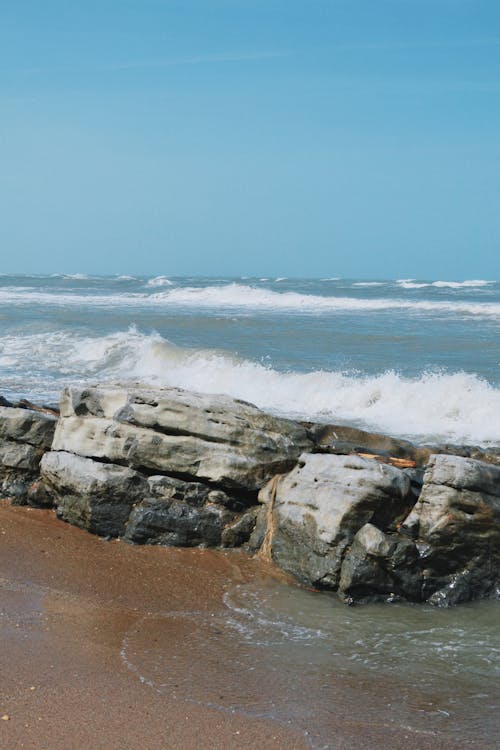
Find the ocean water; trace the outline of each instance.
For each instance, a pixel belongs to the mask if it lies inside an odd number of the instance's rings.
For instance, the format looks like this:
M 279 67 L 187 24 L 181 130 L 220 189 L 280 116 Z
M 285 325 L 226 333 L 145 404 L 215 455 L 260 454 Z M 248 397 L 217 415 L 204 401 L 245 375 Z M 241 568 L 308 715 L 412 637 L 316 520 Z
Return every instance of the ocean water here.
M 421 441 L 446 441 L 487 445 L 500 443 L 500 283 L 493 280 L 391 280 L 252 278 L 196 278 L 64 275 L 45 276 L 0 276 L 0 386 L 4 395 L 55 403 L 62 387 L 69 383 L 112 381 L 181 386 L 190 389 L 231 394 L 279 414 L 306 419 L 347 423 Z
M 301 729 L 311 750 L 354 750 L 386 747 L 441 748 L 448 750 L 493 750 L 499 747 L 499 704 L 500 634 L 498 628 L 498 602 L 485 601 L 445 610 L 426 606 L 398 604 L 348 608 L 335 597 L 294 588 L 272 579 L 228 585 L 224 600 L 226 612 L 180 611 L 150 612 L 124 635 L 121 652 L 122 661 L 141 681 L 158 692 L 228 712 L 270 719 Z M 346 731 L 346 739 L 332 739 L 336 727 Z M 181 655 L 188 650 L 190 667 Z

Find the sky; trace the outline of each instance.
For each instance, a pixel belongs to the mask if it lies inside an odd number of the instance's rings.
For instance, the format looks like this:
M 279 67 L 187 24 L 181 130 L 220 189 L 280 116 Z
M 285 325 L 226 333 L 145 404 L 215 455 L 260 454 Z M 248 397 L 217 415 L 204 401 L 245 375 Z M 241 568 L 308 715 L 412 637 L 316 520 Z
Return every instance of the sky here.
M 500 2 L 494 0 L 23 0 L 0 0 L 0 273 L 137 273 L 219 276 L 257 275 L 500 279 Z

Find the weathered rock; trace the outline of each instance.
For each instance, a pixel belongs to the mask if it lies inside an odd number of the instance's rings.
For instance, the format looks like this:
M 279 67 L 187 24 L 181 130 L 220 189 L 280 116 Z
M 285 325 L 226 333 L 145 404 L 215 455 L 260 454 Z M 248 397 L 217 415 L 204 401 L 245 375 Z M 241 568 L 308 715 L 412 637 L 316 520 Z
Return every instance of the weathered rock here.
M 4 469 L 14 469 L 26 472 L 36 472 L 38 468 L 41 457 L 43 455 L 42 451 L 27 443 L 19 443 L 7 440 L 0 439 L 0 463 Z
M 221 546 L 228 548 L 241 546 L 249 541 L 255 529 L 258 516 L 261 509 L 256 506 L 250 508 L 245 512 L 241 514 L 234 520 L 226 525 L 221 535 Z
M 270 555 L 279 566 L 305 584 L 334 589 L 338 588 L 342 559 L 360 528 L 370 522 L 379 524 L 384 528 L 397 516 L 406 515 L 413 500 L 410 491 L 410 480 L 400 469 L 356 456 L 317 454 L 303 454 L 296 468 L 286 475 L 269 482 L 259 495 L 259 500 L 268 505 L 268 528 L 263 547 L 268 547 Z
M 149 488 L 146 479 L 137 472 L 125 467 L 97 462 L 91 459 L 64 452 L 49 452 L 44 455 L 41 462 L 41 478 L 46 491 L 52 494 L 58 516 L 70 523 L 102 536 L 119 536 L 123 534 L 128 517 L 134 503 L 148 496 Z
M 436 454 L 454 455 L 472 458 L 500 466 L 500 447 L 483 448 L 476 446 L 444 443 L 432 445 L 417 445 L 408 441 L 381 433 L 364 430 L 347 425 L 327 424 L 307 422 L 303 423 L 316 446 L 321 451 L 345 455 L 355 453 L 373 453 L 386 457 L 393 457 L 415 461 L 417 467 L 425 467 L 429 460 L 431 455 Z
M 262 412 L 254 406 L 228 397 L 198 394 L 172 388 L 150 390 L 125 388 L 100 388 L 64 390 L 61 401 L 61 416 L 57 426 L 53 448 L 125 465 L 141 471 L 165 473 L 185 479 L 197 479 L 218 484 L 222 487 L 256 491 L 273 475 L 291 468 L 302 451 L 310 449 L 312 444 L 304 427 L 290 420 L 279 419 Z
M 422 584 L 422 575 L 419 565 L 417 548 L 413 541 L 398 534 L 386 534 L 369 522 L 358 531 L 342 563 L 338 594 L 348 603 L 387 600 L 393 601 L 400 598 L 416 601 L 420 601 Z
M 5 441 L 12 441 L 23 444 L 27 444 L 38 447 L 44 450 L 50 450 L 56 424 L 56 417 L 52 414 L 41 411 L 34 411 L 22 408 L 0 407 L 0 440 Z
M 23 402 L 13 405 L 0 398 L 0 493 L 18 503 L 55 506 L 60 518 L 103 536 L 122 536 L 132 542 L 182 546 L 247 547 L 273 559 L 282 568 L 305 584 L 336 590 L 346 602 L 401 598 L 447 605 L 500 592 L 500 466 L 500 449 L 485 450 L 472 446 L 418 446 L 382 435 L 336 425 L 303 425 L 263 413 L 250 404 L 222 396 L 210 396 L 173 389 L 96 387 L 65 390 L 54 440 L 55 410 Z M 258 489 L 261 506 L 254 506 Z
M 371 432 L 346 425 L 311 423 L 305 423 L 311 437 L 318 448 L 326 452 L 342 455 L 357 453 L 373 453 L 382 456 L 413 460 L 419 466 L 425 465 L 431 453 L 430 448 L 417 446 L 406 440 L 394 438 L 381 433 Z
M 0 406 L 0 496 L 10 498 L 15 504 L 23 504 L 29 502 L 29 496 L 30 488 L 37 479 L 39 474 L 39 463 L 44 451 L 50 448 L 55 428 L 56 418 L 51 414 L 20 408 L 5 406 Z
M 424 476 L 424 485 L 418 501 L 402 527 L 415 538 L 423 571 L 423 599 L 445 606 L 483 596 L 493 595 L 500 584 L 500 468 L 477 460 L 446 455 L 433 455 Z
M 169 503 L 157 498 L 147 498 L 132 509 L 124 539 L 128 541 L 141 544 L 156 544 L 168 546 L 191 547 L 191 546 L 212 547 L 219 546 L 221 542 L 221 537 L 225 524 L 234 517 L 218 505 L 208 505 L 198 508 L 179 501 Z
M 500 465 L 500 448 L 496 447 L 482 448 L 478 446 L 449 444 L 445 443 L 428 446 L 423 446 L 421 450 L 428 450 L 430 455 L 439 454 L 452 455 L 466 458 L 470 458 L 495 465 Z
M 150 495 L 134 506 L 127 524 L 125 535 L 127 541 L 143 544 L 158 544 L 170 546 L 200 546 L 209 547 L 220 546 L 225 527 L 236 519 L 238 514 L 228 509 L 232 504 L 231 500 L 223 491 L 215 491 L 202 483 L 188 482 L 164 476 L 153 476 L 148 479 Z

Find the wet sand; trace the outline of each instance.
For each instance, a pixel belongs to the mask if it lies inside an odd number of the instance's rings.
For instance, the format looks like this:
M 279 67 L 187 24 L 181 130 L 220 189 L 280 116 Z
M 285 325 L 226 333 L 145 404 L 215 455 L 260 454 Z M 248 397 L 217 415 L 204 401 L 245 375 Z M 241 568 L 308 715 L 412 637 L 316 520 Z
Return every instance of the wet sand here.
M 309 726 L 309 738 L 293 719 L 271 719 L 228 708 L 223 694 L 226 670 L 239 680 L 237 652 L 220 629 L 222 659 L 205 654 L 198 624 L 196 647 L 189 613 L 196 613 L 198 623 L 205 619 L 215 632 L 226 611 L 222 600 L 228 584 L 251 582 L 273 574 L 265 564 L 242 553 L 129 546 L 119 541 L 108 542 L 58 521 L 52 511 L 13 507 L 0 500 L 0 717 L 0 749 L 93 750 L 222 748 L 281 748 L 291 750 L 322 746 L 314 740 L 314 726 Z M 413 736 L 400 727 L 362 721 L 367 691 L 341 682 L 336 687 L 343 697 L 343 706 L 330 706 L 328 747 L 337 750 L 375 750 L 388 747 L 409 750 L 450 750 L 458 746 L 438 737 Z M 183 684 L 158 685 L 150 677 L 160 653 L 162 663 L 176 665 L 172 673 L 182 675 Z M 241 670 L 241 692 L 247 696 L 253 693 L 259 703 L 259 675 Z

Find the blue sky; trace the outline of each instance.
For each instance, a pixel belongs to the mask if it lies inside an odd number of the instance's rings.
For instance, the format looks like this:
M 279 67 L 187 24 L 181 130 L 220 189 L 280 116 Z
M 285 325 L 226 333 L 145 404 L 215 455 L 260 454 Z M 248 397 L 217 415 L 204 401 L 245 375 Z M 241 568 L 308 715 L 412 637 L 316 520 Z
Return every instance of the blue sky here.
M 1 0 L 0 5 L 0 272 L 160 273 L 182 275 L 334 275 L 367 277 L 500 278 L 500 3 L 491 0 L 113 0 Z

